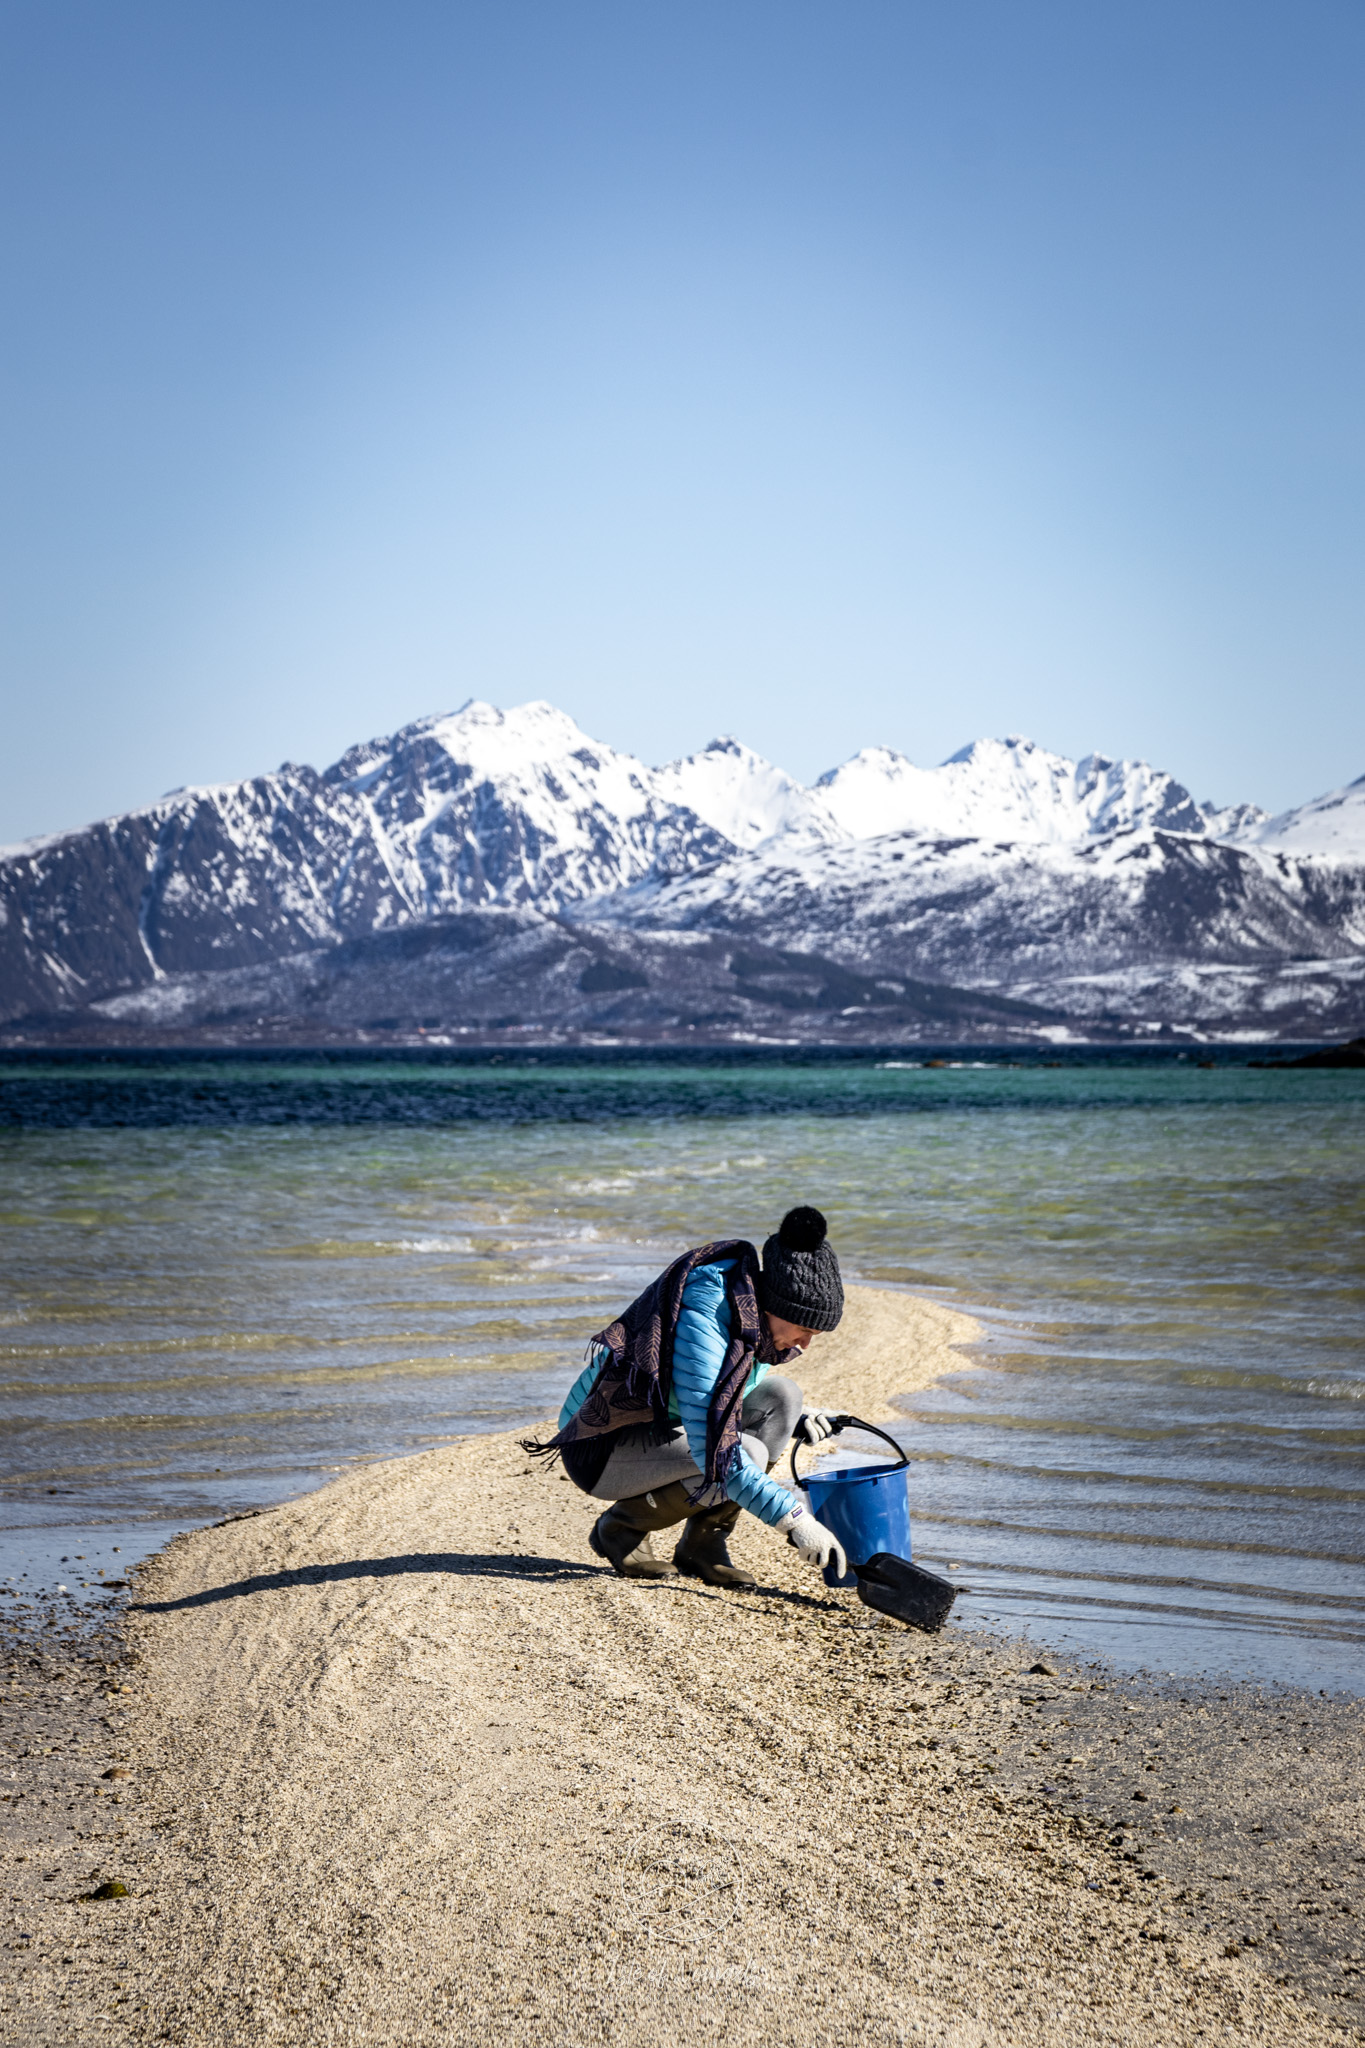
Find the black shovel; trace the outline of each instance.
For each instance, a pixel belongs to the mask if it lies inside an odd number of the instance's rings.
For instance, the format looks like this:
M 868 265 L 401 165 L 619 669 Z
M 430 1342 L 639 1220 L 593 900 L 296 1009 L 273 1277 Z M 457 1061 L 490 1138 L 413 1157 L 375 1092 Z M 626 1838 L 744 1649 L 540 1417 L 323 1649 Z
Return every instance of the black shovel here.
M 858 1577 L 858 1598 L 866 1605 L 927 1633 L 942 1629 L 956 1597 L 957 1589 L 940 1577 L 892 1553 L 880 1553 L 853 1567 Z

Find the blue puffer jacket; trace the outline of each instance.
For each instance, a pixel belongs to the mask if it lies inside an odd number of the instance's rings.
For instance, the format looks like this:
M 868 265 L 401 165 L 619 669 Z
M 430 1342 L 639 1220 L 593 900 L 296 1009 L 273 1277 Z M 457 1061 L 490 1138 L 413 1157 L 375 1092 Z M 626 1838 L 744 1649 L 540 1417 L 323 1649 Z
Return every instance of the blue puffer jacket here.
M 672 1420 L 681 1423 L 699 1470 L 704 1456 L 710 1404 L 731 1338 L 733 1316 L 723 1280 L 730 1261 L 697 1267 L 686 1284 L 675 1336 L 669 1412 Z M 727 1496 L 771 1526 L 800 1504 L 792 1494 L 772 1480 L 743 1448 L 726 1483 Z M 605 1354 L 600 1354 L 587 1365 L 569 1393 L 559 1416 L 559 1428 L 564 1428 L 587 1397 Z M 766 1377 L 772 1367 L 755 1363 L 744 1388 L 746 1396 Z

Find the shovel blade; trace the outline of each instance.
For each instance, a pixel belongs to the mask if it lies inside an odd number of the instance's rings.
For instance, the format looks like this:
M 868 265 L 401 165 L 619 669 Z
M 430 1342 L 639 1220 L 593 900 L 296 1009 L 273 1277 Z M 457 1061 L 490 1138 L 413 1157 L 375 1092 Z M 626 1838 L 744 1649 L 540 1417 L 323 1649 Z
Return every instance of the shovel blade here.
M 942 1627 L 955 1600 L 957 1589 L 943 1579 L 892 1553 L 878 1553 L 856 1568 L 859 1599 L 868 1606 L 923 1631 L 933 1633 Z

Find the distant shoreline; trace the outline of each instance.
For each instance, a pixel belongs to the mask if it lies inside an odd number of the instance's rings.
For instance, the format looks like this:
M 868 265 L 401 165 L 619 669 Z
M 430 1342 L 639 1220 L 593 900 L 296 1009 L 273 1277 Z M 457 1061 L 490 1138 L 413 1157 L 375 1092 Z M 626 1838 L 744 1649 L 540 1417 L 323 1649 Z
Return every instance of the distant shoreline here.
M 359 1065 L 381 1060 L 412 1066 L 534 1066 L 560 1059 L 588 1065 L 812 1066 L 901 1064 L 926 1067 L 939 1061 L 1035 1069 L 1117 1065 L 1144 1068 L 1209 1064 L 1219 1067 L 1255 1067 L 1261 1055 L 1334 1050 L 1336 1040 L 1196 1041 L 1184 1038 L 1157 1044 L 1098 1040 L 1057 1045 L 932 1043 L 872 1045 L 827 1043 L 744 1044 L 721 1040 L 694 1043 L 552 1039 L 505 1043 L 494 1039 L 458 1045 L 427 1043 L 406 1036 L 320 1043 L 284 1039 L 249 1043 L 108 1041 L 73 1044 L 66 1041 L 8 1042 L 0 1026 L 0 1065 L 169 1064 L 224 1062 L 239 1064 Z

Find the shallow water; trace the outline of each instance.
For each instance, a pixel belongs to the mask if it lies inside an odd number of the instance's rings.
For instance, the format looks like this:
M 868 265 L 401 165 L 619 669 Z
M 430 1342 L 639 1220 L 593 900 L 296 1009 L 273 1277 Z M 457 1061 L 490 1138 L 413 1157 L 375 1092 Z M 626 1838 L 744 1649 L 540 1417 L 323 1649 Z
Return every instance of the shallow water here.
M 961 1571 L 960 1615 L 1158 1671 L 1223 1670 L 1359 1691 L 1365 1637 L 1365 1081 L 1358 1074 L 1106 1061 L 1053 1067 L 665 1063 L 416 1066 L 402 1063 L 27 1063 L 0 1070 L 4 1516 L 15 1586 L 53 1590 L 62 1555 L 121 1566 L 145 1537 L 293 1494 L 351 1463 L 543 1413 L 578 1369 L 584 1340 L 682 1244 L 725 1233 L 761 1238 L 790 1200 L 822 1204 L 850 1275 L 958 1300 L 986 1317 L 989 1336 L 963 1371 L 908 1404 L 902 1436 L 913 1461 L 917 1555 Z

